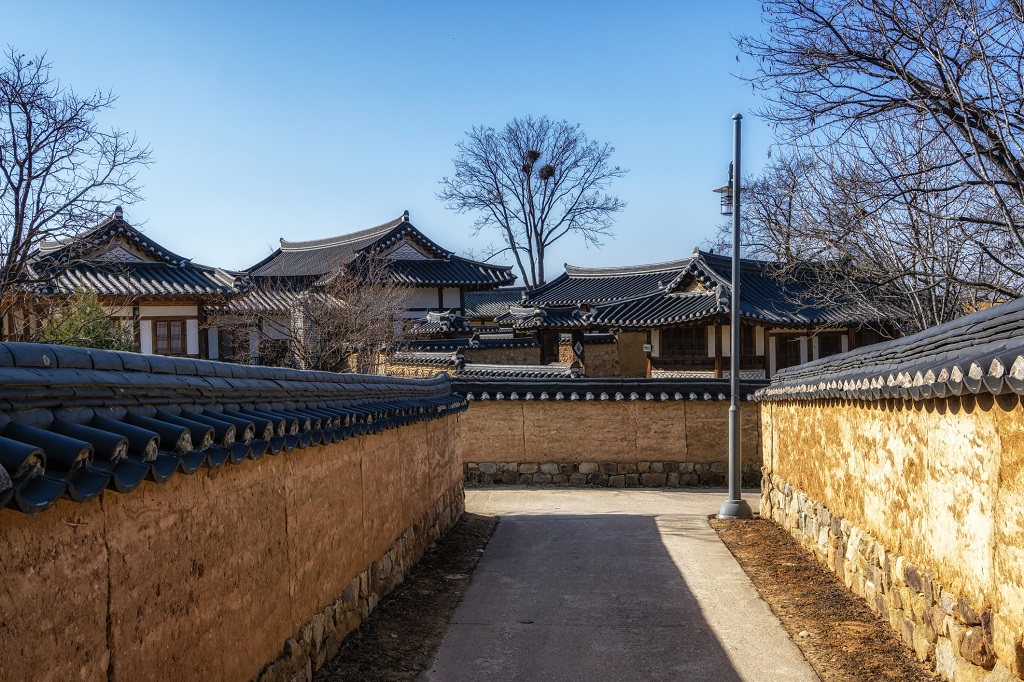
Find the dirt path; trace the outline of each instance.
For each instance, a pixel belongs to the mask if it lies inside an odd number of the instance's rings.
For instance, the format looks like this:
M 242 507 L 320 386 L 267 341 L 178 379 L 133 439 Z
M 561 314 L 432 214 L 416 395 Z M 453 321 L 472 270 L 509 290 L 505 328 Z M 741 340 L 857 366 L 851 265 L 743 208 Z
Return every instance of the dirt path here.
M 770 606 L 823 682 L 888 680 L 923 681 L 939 680 L 929 665 L 918 662 L 913 652 L 862 600 L 847 589 L 836 576 L 823 567 L 776 523 L 756 519 L 752 521 L 711 521 L 712 525 L 750 578 L 760 595 Z
M 405 581 L 381 602 L 366 621 L 346 638 L 337 656 L 314 675 L 317 682 L 359 681 L 370 682 L 413 680 L 427 665 L 440 643 L 451 616 L 467 588 L 473 571 L 498 522 L 497 517 L 466 512 L 446 537 L 424 556 Z

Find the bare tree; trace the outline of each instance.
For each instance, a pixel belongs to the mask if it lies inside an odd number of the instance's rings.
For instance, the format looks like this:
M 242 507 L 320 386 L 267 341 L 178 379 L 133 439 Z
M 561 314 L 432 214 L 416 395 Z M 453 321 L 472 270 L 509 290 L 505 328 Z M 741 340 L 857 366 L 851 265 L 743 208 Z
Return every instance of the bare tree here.
M 998 247 L 998 236 L 987 225 L 957 220 L 957 216 L 984 206 L 990 199 L 982 187 L 962 180 L 963 166 L 949 163 L 948 142 L 926 126 L 896 118 L 889 122 L 850 126 L 839 140 L 826 136 L 821 144 L 807 142 L 780 150 L 758 178 L 751 179 L 744 192 L 744 250 L 750 255 L 779 262 L 774 274 L 782 280 L 801 279 L 809 286 L 795 287 L 807 306 L 855 305 L 861 314 L 878 320 L 891 319 L 904 334 L 926 328 L 1015 294 L 1021 282 L 1012 272 L 990 259 L 986 252 Z M 1007 254 L 1003 259 L 1018 267 L 1021 255 Z
M 250 283 L 248 291 L 242 298 L 208 320 L 208 326 L 217 326 L 222 334 L 235 339 L 234 348 L 227 351 L 223 360 L 250 363 L 254 351 L 260 364 L 266 364 L 329 371 L 353 371 L 363 373 L 378 373 L 382 349 L 400 346 L 403 336 L 403 316 L 410 289 L 391 280 L 387 259 L 370 256 L 361 258 L 313 282 L 300 282 L 283 279 L 261 279 Z
M 956 167 L 947 178 L 952 184 L 942 187 L 917 187 L 913 175 L 903 178 L 910 194 L 921 192 L 934 196 L 937 189 L 971 196 L 972 202 L 962 205 L 956 200 L 941 217 L 948 227 L 954 221 L 986 227 L 973 246 L 1003 270 L 1024 276 L 1017 254 L 1024 250 L 1024 148 L 1021 137 L 1024 127 L 1024 7 L 1018 0 L 770 0 L 765 5 L 766 36 L 742 36 L 739 47 L 757 61 L 757 73 L 749 80 L 770 102 L 762 113 L 789 141 L 810 139 L 851 141 L 874 126 L 896 121 L 920 126 L 944 155 L 941 163 Z M 1006 293 L 1020 294 L 1020 287 L 1011 287 Z M 982 187 L 985 198 L 970 191 Z
M 589 246 L 602 246 L 602 237 L 611 236 L 612 215 L 625 207 L 625 202 L 605 192 L 611 182 L 628 172 L 608 161 L 615 149 L 608 144 L 589 140 L 579 124 L 529 116 L 513 119 L 500 131 L 484 126 L 475 126 L 457 146 L 458 154 L 454 159 L 455 173 L 442 179 L 438 197 L 450 209 L 458 213 L 477 213 L 474 236 L 486 228 L 497 228 L 503 246 L 487 250 L 486 259 L 507 253 L 513 257 L 526 285 L 532 287 L 545 282 L 545 253 L 550 245 L 570 233 L 581 236 Z
M 98 222 L 116 202 L 128 204 L 139 199 L 138 168 L 150 164 L 151 152 L 133 136 L 118 129 L 102 130 L 96 118 L 113 107 L 116 97 L 110 92 L 97 91 L 82 97 L 56 80 L 44 54 L 30 58 L 9 47 L 0 66 L 0 258 L 0 298 L 8 307 L 15 298 L 16 283 L 24 274 L 26 263 L 42 241 L 69 237 Z

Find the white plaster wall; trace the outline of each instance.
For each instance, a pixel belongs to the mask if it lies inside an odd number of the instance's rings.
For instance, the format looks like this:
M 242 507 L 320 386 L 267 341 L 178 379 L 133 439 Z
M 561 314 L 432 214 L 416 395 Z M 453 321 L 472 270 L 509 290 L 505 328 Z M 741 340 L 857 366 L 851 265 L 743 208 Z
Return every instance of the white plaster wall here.
M 152 323 L 150 320 L 140 320 L 140 351 L 145 354 L 152 354 L 153 352 L 152 338 L 153 334 Z
M 140 317 L 198 317 L 198 305 L 139 305 L 139 311 Z
M 186 321 L 186 354 L 191 355 L 199 355 L 199 328 L 197 319 L 190 319 Z

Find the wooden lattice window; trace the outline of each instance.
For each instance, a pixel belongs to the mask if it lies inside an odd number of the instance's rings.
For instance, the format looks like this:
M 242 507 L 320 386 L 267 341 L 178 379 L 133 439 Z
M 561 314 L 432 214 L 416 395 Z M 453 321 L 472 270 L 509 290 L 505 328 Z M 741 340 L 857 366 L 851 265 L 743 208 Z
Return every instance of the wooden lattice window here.
M 707 357 L 707 332 L 705 327 L 677 327 L 661 330 L 661 356 L 692 356 Z
M 185 320 L 161 320 L 153 320 L 153 349 L 155 354 L 164 355 L 186 355 L 186 325 Z

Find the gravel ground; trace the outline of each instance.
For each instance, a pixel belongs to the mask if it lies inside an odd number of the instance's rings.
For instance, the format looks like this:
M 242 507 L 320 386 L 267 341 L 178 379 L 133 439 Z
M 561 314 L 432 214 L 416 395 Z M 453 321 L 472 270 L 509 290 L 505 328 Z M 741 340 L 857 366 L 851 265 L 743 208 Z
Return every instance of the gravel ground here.
M 458 523 L 434 548 L 427 552 L 403 583 L 382 600 L 364 623 L 346 638 L 338 654 L 313 676 L 317 682 L 361 681 L 366 682 L 412 680 L 424 670 L 440 644 L 449 621 L 469 584 L 471 575 L 498 522 L 498 517 L 464 513 Z
M 848 590 L 835 575 L 824 568 L 783 529 L 772 521 L 757 519 L 750 521 L 711 521 L 712 525 L 750 578 L 760 595 L 769 605 L 823 682 L 893 680 L 914 682 L 938 680 L 930 665 L 918 662 L 912 649 L 858 597 Z

